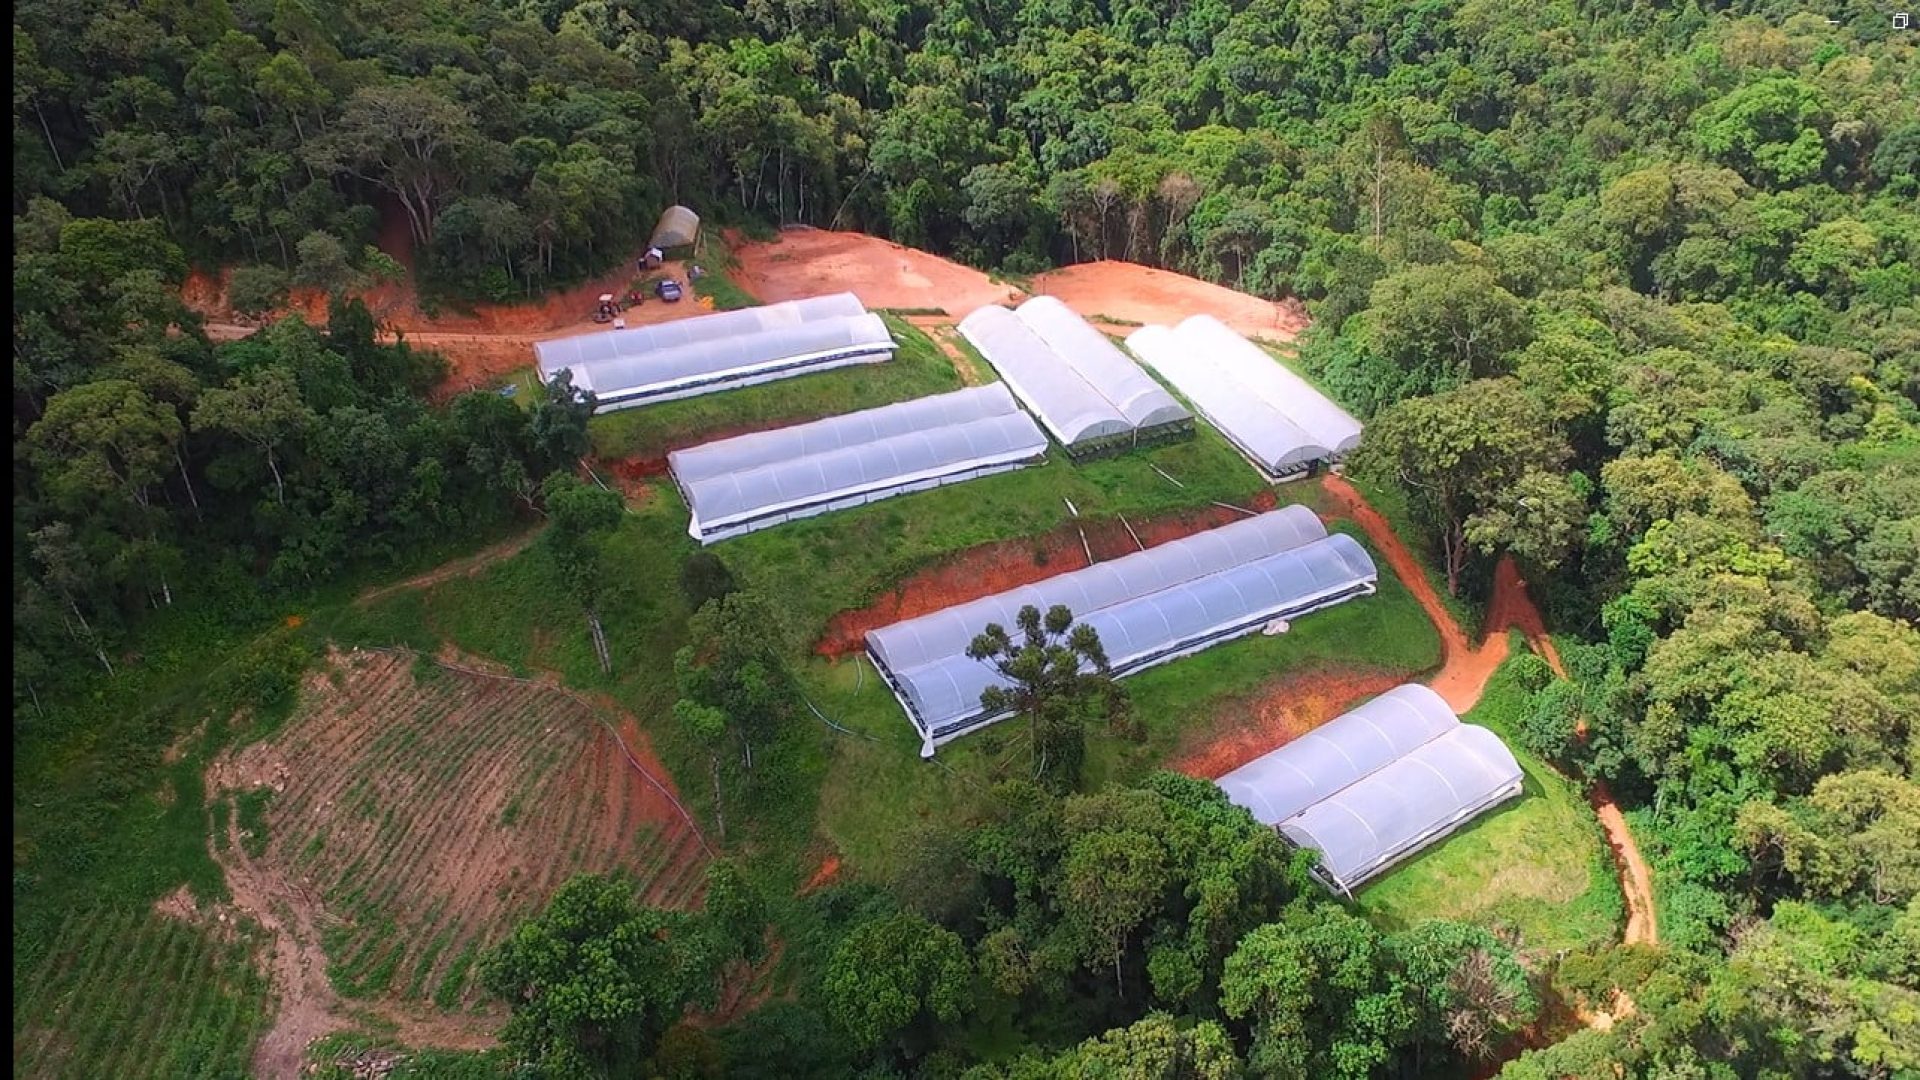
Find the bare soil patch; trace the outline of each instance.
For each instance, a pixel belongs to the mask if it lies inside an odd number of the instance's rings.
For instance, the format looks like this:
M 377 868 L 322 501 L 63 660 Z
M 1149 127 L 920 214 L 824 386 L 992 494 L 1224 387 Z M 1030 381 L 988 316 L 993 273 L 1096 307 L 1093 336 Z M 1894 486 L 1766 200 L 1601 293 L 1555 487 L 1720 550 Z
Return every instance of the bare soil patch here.
M 1094 561 L 1104 561 L 1225 524 L 1247 515 L 1228 507 L 1214 506 L 1139 521 L 1106 519 L 1070 523 L 1040 536 L 988 543 L 962 551 L 935 566 L 907 578 L 868 605 L 833 616 L 815 651 L 820 655 L 838 658 L 864 649 L 864 634 L 869 630 L 1086 567 L 1090 547 Z M 1271 491 L 1261 491 L 1249 508 L 1260 512 L 1277 505 Z
M 638 272 L 631 258 L 593 280 L 524 303 L 482 304 L 467 310 L 423 311 L 411 280 L 383 284 L 358 293 L 382 327 L 384 340 L 403 338 L 416 348 L 438 352 L 446 357 L 451 367 L 437 394 L 441 398 L 494 383 L 533 366 L 535 342 L 610 329 L 591 320 L 599 296 L 608 293 L 624 298 Z M 190 272 L 181 292 L 184 302 L 207 321 L 207 334 L 216 341 L 232 341 L 248 336 L 262 324 L 295 312 L 317 325 L 325 322 L 328 304 L 324 291 L 294 288 L 285 307 L 258 320 L 244 319 L 230 308 L 227 287 L 230 270 Z M 673 304 L 651 298 L 621 314 L 630 328 L 711 313 L 711 303 L 690 295 L 688 299 Z M 672 260 L 650 274 L 665 274 L 687 283 L 687 264 Z
M 823 860 L 813 875 L 798 890 L 799 894 L 804 895 L 823 887 L 835 880 L 842 869 L 842 859 L 838 853 L 829 853 Z
M 299 711 L 276 736 L 217 759 L 208 771 L 209 798 L 241 797 L 264 786 L 273 792 L 264 811 L 267 836 L 249 852 L 236 812 L 226 845 L 213 845 L 239 909 L 268 930 L 275 944 L 268 962 L 280 1000 L 273 1027 L 257 1052 L 257 1073 L 294 1076 L 312 1039 L 350 1025 L 357 1010 L 395 1023 L 407 1045 L 463 1048 L 490 1045 L 500 1012 L 481 1003 L 474 960 L 575 872 L 619 872 L 642 882 L 648 904 L 685 908 L 699 903 L 706 857 L 702 841 L 673 804 L 671 784 L 630 717 L 619 740 L 603 726 L 592 702 L 549 685 L 442 669 L 417 682 L 412 655 L 358 651 L 332 658 L 338 678 L 309 679 Z M 631 768 L 628 753 L 643 761 L 659 788 Z M 435 1001 L 478 1009 L 453 1015 L 435 1010 Z
M 1034 293 L 1055 296 L 1087 318 L 1102 316 L 1132 323 L 1174 324 L 1194 314 L 1209 313 L 1244 335 L 1280 342 L 1291 342 L 1310 322 L 1304 308 L 1297 300 L 1272 301 L 1166 270 L 1121 261 L 1109 260 L 1071 265 L 1039 275 L 1033 282 Z
M 743 241 L 734 236 L 733 254 L 738 266 L 730 272 L 734 281 L 765 303 L 847 291 L 855 293 L 869 308 L 940 309 L 956 319 L 987 303 L 1017 302 L 1024 294 L 1012 285 L 993 281 L 986 273 L 943 258 L 864 234 L 793 225 L 771 241 Z
M 1404 678 L 1395 674 L 1334 667 L 1323 667 L 1289 674 L 1265 686 L 1249 698 L 1229 702 L 1221 711 L 1220 732 L 1196 733 L 1189 746 L 1176 755 L 1171 768 L 1198 778 L 1215 779 L 1309 732 L 1362 701 L 1400 684 Z

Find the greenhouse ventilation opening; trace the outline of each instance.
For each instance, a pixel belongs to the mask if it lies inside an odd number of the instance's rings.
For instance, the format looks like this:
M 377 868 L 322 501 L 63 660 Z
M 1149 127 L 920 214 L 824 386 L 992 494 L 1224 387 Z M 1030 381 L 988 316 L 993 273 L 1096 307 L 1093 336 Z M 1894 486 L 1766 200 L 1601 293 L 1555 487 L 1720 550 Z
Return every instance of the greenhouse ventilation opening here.
M 1127 337 L 1127 347 L 1166 379 L 1269 480 L 1282 481 L 1306 475 L 1319 465 L 1337 462 L 1358 445 L 1363 427 L 1335 403 L 1266 352 L 1212 317 L 1198 314 L 1172 327 L 1146 326 Z
M 670 470 L 691 511 L 689 533 L 704 544 L 794 520 L 1025 466 L 1043 459 L 1048 440 L 1000 383 L 902 402 L 804 424 L 717 441 L 668 454 Z
M 1216 781 L 1229 798 L 1293 843 L 1320 853 L 1314 873 L 1330 889 L 1350 896 L 1355 888 L 1463 826 L 1486 810 L 1521 793 L 1524 774 L 1510 750 L 1489 729 L 1462 723 L 1435 691 L 1416 683 L 1399 686 Z
M 1009 715 L 989 712 L 980 703 L 983 689 L 1005 684 L 991 666 L 966 656 L 967 645 L 991 622 L 1010 627 L 1025 604 L 1044 610 L 1061 603 L 1098 632 L 1115 675 L 1122 677 L 1239 637 L 1257 633 L 1276 619 L 1290 619 L 1374 592 L 1378 573 L 1366 551 L 1349 535 L 1328 533 L 1312 510 L 1290 506 L 1025 586 L 867 632 L 867 651 L 922 737 L 922 756 L 931 757 L 938 746 Z
M 868 312 L 851 292 L 707 315 L 637 328 L 581 335 L 536 343 L 537 366 L 544 382 L 563 369 L 572 371 L 574 387 L 595 393 L 598 409 L 609 410 L 692 396 L 854 364 L 882 362 L 890 358 L 897 347 L 882 319 Z
M 1071 456 L 1077 458 L 1191 436 L 1193 416 L 1109 339 L 1056 298 L 1043 296 L 1028 300 L 1013 311 L 998 305 L 983 306 L 961 321 L 958 328 L 1000 374 L 1012 390 Z

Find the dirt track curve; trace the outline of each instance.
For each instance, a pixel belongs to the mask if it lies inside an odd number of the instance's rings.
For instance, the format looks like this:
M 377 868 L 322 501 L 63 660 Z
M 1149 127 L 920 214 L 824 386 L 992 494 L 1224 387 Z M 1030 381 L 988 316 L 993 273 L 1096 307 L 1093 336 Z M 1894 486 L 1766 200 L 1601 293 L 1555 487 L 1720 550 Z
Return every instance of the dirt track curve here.
M 1511 557 L 1499 561 L 1483 639 L 1477 648 L 1471 647 L 1459 625 L 1440 600 L 1420 565 L 1382 516 L 1342 477 L 1326 476 L 1320 483 L 1342 513 L 1359 523 L 1431 619 L 1443 640 L 1443 668 L 1429 683 L 1457 713 L 1465 714 L 1477 704 L 1492 674 L 1508 654 L 1508 631 L 1519 628 L 1530 646 L 1562 677 L 1567 674 Z M 1651 871 L 1637 847 L 1622 814 L 1604 784 L 1595 784 L 1588 794 L 1612 851 L 1628 914 L 1623 944 L 1655 944 L 1658 939 Z

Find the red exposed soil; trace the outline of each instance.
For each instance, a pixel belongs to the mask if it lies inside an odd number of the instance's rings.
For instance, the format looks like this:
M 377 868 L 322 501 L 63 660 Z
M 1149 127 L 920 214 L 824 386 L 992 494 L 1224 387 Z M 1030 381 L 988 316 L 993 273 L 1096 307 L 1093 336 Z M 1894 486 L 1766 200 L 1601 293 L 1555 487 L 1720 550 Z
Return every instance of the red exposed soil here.
M 272 943 L 265 963 L 277 987 L 277 1016 L 255 1055 L 256 1075 L 295 1076 L 313 1038 L 350 1026 L 360 1012 L 398 1025 L 397 1038 L 408 1045 L 471 1048 L 489 1045 L 500 1017 L 497 1008 L 442 1015 L 420 999 L 451 978 L 456 956 L 482 948 L 531 911 L 567 876 L 578 871 L 624 871 L 647 882 L 645 902 L 661 907 L 693 907 L 703 891 L 704 842 L 675 804 L 670 782 L 630 716 L 617 729 L 606 727 L 607 703 L 541 682 L 490 676 L 475 661 L 454 655 L 438 678 L 417 680 L 411 654 L 360 652 L 335 657 L 331 672 L 307 680 L 299 713 L 275 735 L 217 759 L 207 773 L 209 799 L 269 786 L 276 793 L 266 810 L 267 833 L 249 853 L 235 814 L 229 844 L 213 846 L 239 911 L 266 928 Z M 339 998 L 328 971 L 351 957 L 360 970 L 382 956 L 398 973 L 382 995 L 348 1005 Z M 343 942 L 330 957 L 321 944 L 330 932 Z
M 1095 561 L 1104 561 L 1140 550 L 1134 535 L 1148 548 L 1238 520 L 1247 515 L 1229 507 L 1215 506 L 1140 521 L 1105 519 L 1066 525 L 1038 537 L 988 543 L 961 552 L 938 565 L 911 576 L 864 608 L 841 612 L 831 620 L 815 651 L 822 656 L 839 657 L 865 648 L 864 634 L 869 630 L 1086 567 L 1089 546 Z M 1263 490 L 1251 501 L 1250 510 L 1265 511 L 1277 505 L 1271 490 Z
M 737 266 L 729 272 L 734 281 L 766 303 L 851 290 L 870 308 L 938 309 L 958 318 L 985 304 L 1016 301 L 1023 295 L 1013 286 L 992 281 L 987 274 L 940 257 L 859 233 L 791 226 L 772 241 L 746 241 L 732 237 Z
M 1494 671 L 1507 656 L 1509 631 L 1516 628 L 1556 674 L 1565 677 L 1565 670 L 1538 611 L 1526 594 L 1526 584 L 1511 557 L 1503 557 L 1496 567 L 1493 594 L 1488 607 L 1485 638 L 1478 649 L 1468 649 L 1464 634 L 1440 601 L 1421 567 L 1383 518 L 1342 478 L 1328 475 L 1321 484 L 1342 512 L 1359 522 L 1439 630 L 1443 643 L 1443 668 L 1430 683 L 1457 713 L 1466 713 L 1476 705 Z M 1657 925 L 1651 873 L 1619 809 L 1604 784 L 1595 784 L 1588 794 L 1613 853 L 1628 911 L 1625 944 L 1657 943 Z
M 1034 292 L 1057 297 L 1086 317 L 1102 316 L 1128 322 L 1172 325 L 1196 313 L 1209 313 L 1244 335 L 1283 342 L 1292 341 L 1309 322 L 1303 307 L 1295 300 L 1274 302 L 1177 273 L 1126 262 L 1109 260 L 1075 265 L 1048 272 L 1034 279 Z
M 911 316 L 907 321 L 912 325 L 922 330 L 950 360 L 963 386 L 976 386 L 986 381 L 975 360 L 961 349 L 955 341 L 956 330 L 952 318 L 944 316 Z
M 1227 703 L 1223 710 L 1231 719 L 1223 735 L 1177 756 L 1171 768 L 1198 778 L 1215 779 L 1309 732 L 1363 700 L 1401 684 L 1405 680 L 1400 675 L 1330 667 L 1294 673 L 1267 685 L 1249 699 Z
M 441 311 L 431 316 L 422 311 L 410 280 L 379 285 L 359 294 L 381 325 L 388 341 L 400 336 L 417 348 L 439 352 L 449 360 L 450 370 L 438 393 L 442 397 L 498 382 L 500 378 L 532 367 L 535 342 L 610 329 L 590 319 L 599 296 L 608 292 L 624 298 L 637 271 L 630 260 L 601 277 L 528 303 L 479 305 L 467 312 Z M 324 292 L 312 289 L 292 289 L 286 307 L 256 322 L 235 315 L 227 299 L 227 270 L 217 274 L 195 269 L 182 287 L 183 301 L 207 320 L 206 333 L 216 341 L 238 340 L 256 331 L 260 324 L 288 313 L 298 313 L 314 324 L 324 323 L 328 305 Z M 710 313 L 709 301 L 691 299 L 675 303 L 651 300 L 621 313 L 629 328 Z M 686 264 L 669 261 L 658 271 L 687 282 Z M 403 220 L 400 240 L 383 234 L 381 247 L 398 243 L 410 261 Z
M 798 890 L 800 896 L 812 892 L 832 882 L 842 870 L 842 860 L 838 853 L 831 853 L 825 857 L 817 870 Z

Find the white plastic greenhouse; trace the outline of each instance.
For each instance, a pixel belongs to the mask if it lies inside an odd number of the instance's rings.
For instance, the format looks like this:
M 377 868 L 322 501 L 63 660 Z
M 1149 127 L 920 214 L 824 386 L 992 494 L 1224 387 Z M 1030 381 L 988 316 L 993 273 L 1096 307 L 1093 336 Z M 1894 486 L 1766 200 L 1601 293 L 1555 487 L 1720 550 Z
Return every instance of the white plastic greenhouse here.
M 1070 454 L 1077 457 L 1190 434 L 1193 416 L 1099 331 L 1054 297 L 1033 297 L 1013 312 L 996 304 L 979 308 L 960 322 L 959 329 L 1001 375 L 1015 393 Z
M 670 469 L 690 509 L 689 533 L 704 544 L 790 521 L 1023 466 L 1043 458 L 1048 440 L 1000 383 L 885 406 L 780 429 L 721 440 L 668 454 Z
M 1304 507 L 1291 506 L 1130 555 L 871 631 L 866 636 L 869 654 L 922 735 L 924 756 L 931 756 L 937 746 L 1006 715 L 987 713 L 980 701 L 981 691 L 1002 681 L 990 666 L 965 656 L 967 645 L 990 623 L 1012 626 L 1021 607 L 1029 604 L 1044 610 L 1061 603 L 1098 632 L 1115 675 L 1123 676 L 1265 628 L 1277 620 L 1289 619 L 1374 591 L 1378 571 L 1364 549 L 1346 534 L 1328 535 L 1316 516 Z
M 1328 460 L 1333 454 L 1285 415 L 1256 395 L 1250 394 L 1222 374 L 1206 356 L 1195 351 L 1169 327 L 1145 326 L 1127 337 L 1128 348 L 1175 386 L 1268 480 L 1278 481 L 1303 475 L 1315 462 Z
M 1391 690 L 1218 780 L 1229 799 L 1297 844 L 1321 854 L 1316 873 L 1330 888 L 1346 893 L 1461 826 L 1485 810 L 1521 793 L 1524 775 L 1511 752 L 1490 730 L 1462 723 L 1441 698 L 1425 685 L 1409 684 Z
M 1271 479 L 1286 479 L 1307 471 L 1317 461 L 1335 462 L 1359 445 L 1361 424 L 1297 374 L 1212 316 L 1196 314 L 1172 328 L 1144 327 L 1127 338 L 1128 347 L 1164 376 Z
M 572 370 L 574 387 L 594 392 L 600 409 L 614 409 L 712 392 L 852 364 L 888 360 L 896 346 L 880 317 L 867 313 L 851 292 L 707 315 L 644 327 L 564 338 L 535 344 L 541 378 L 549 379 L 562 368 Z
M 1073 454 L 1082 448 L 1128 434 L 1132 428 L 1125 416 L 1061 359 L 1025 322 L 1003 306 L 987 305 L 964 317 L 957 327 L 999 373 L 1011 390 L 1063 447 Z
M 1191 423 L 1191 414 L 1105 335 L 1055 297 L 1038 295 L 1021 304 L 1014 313 L 1063 361 L 1121 413 L 1142 438 L 1158 430 Z

